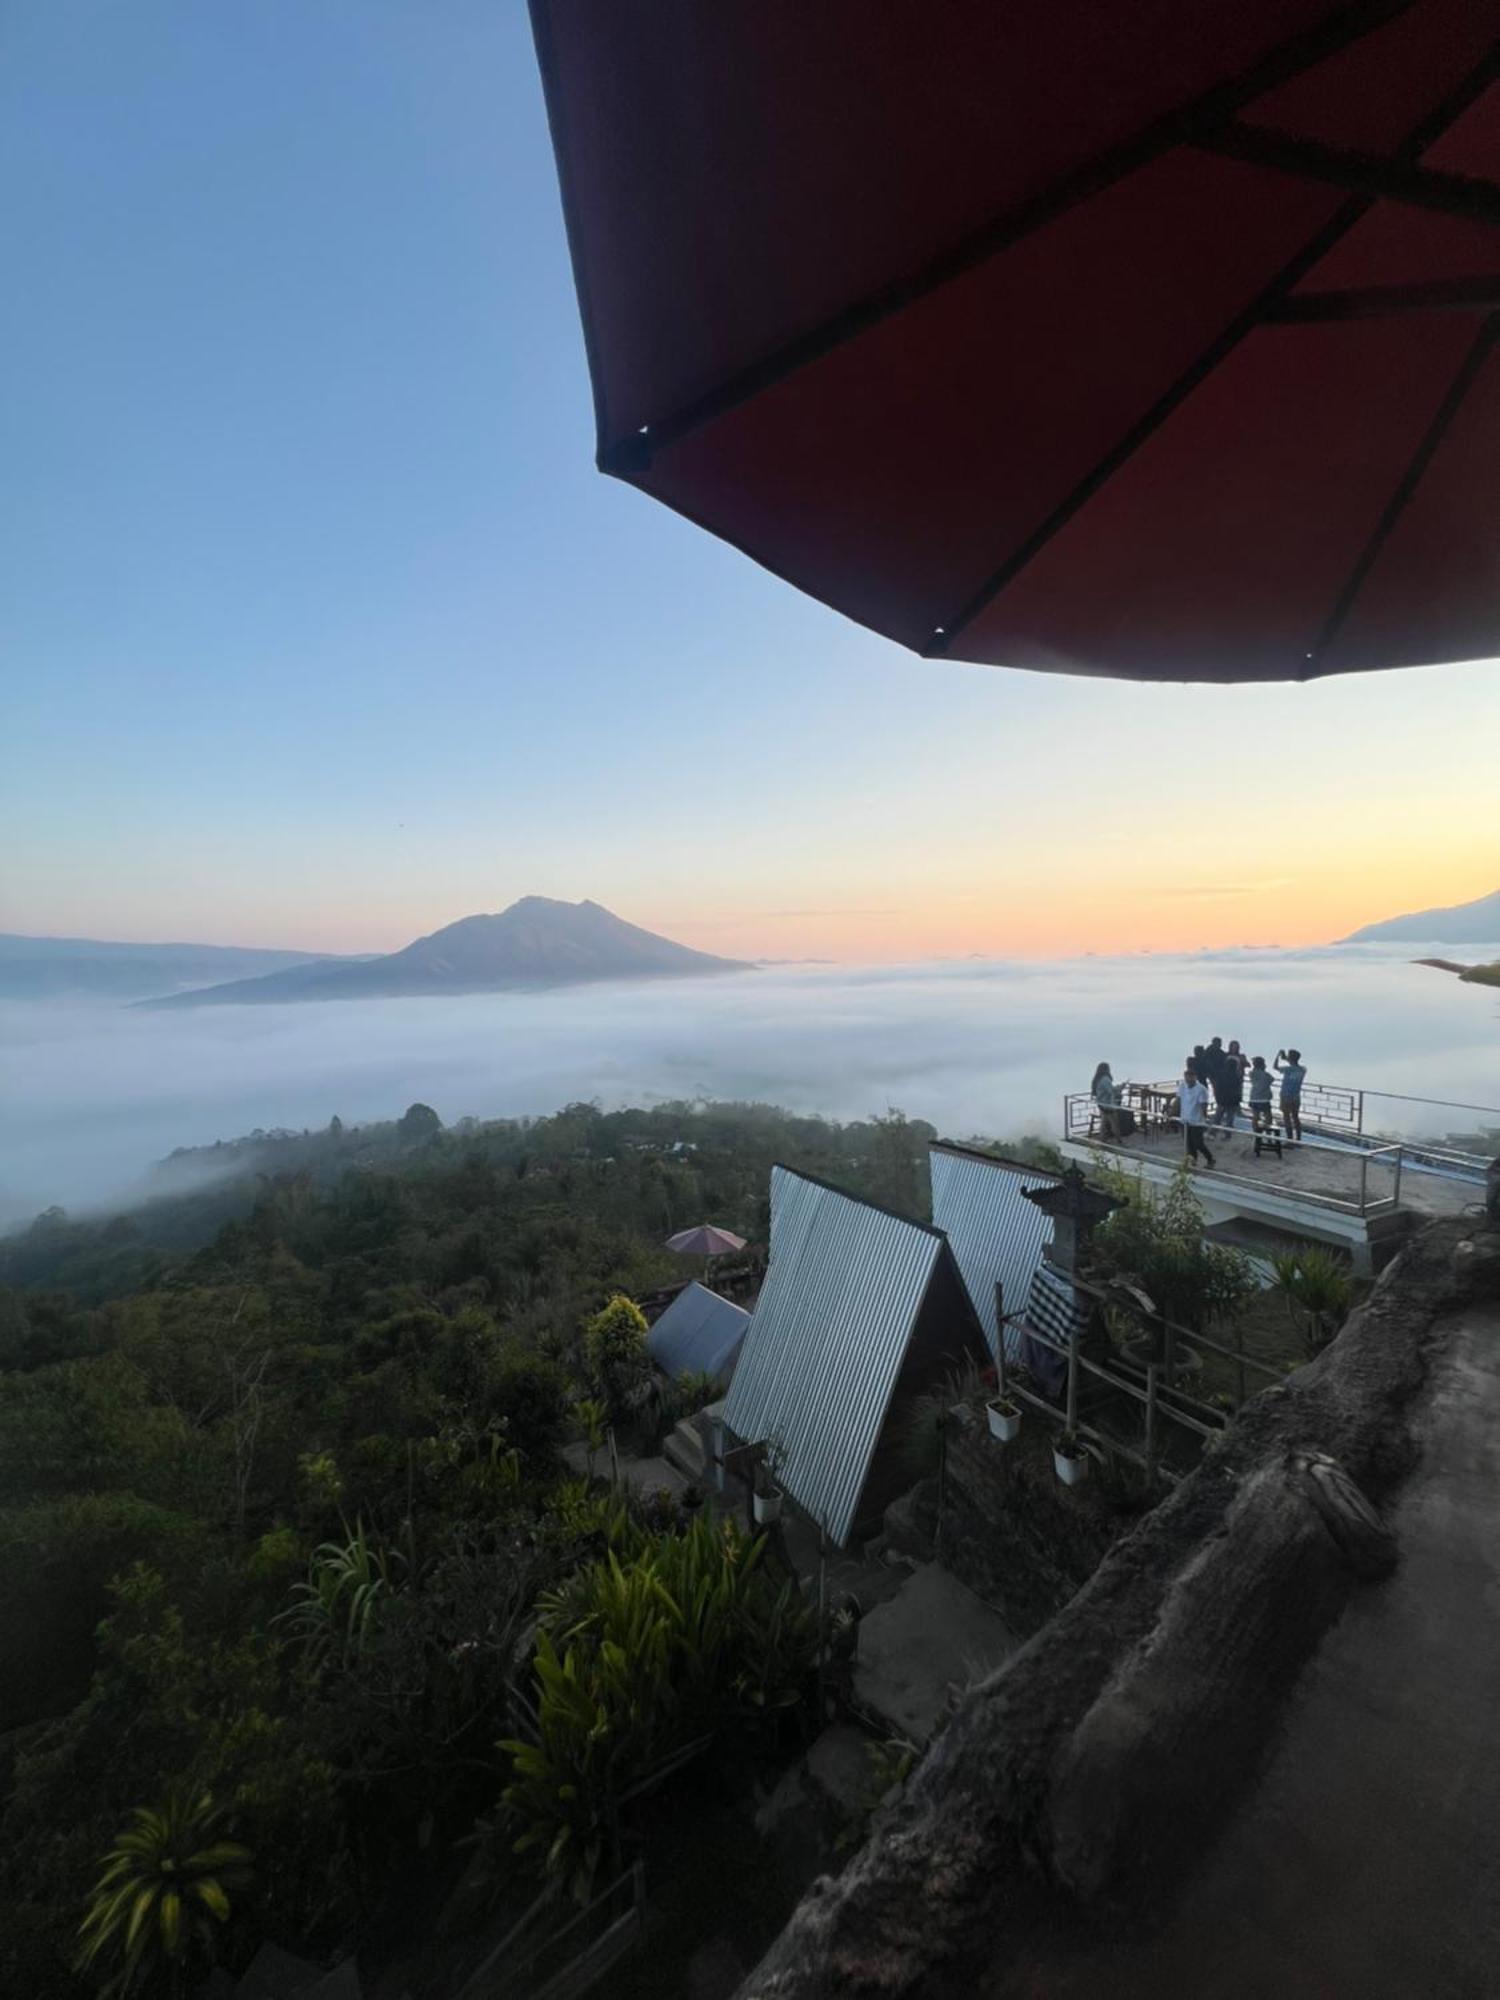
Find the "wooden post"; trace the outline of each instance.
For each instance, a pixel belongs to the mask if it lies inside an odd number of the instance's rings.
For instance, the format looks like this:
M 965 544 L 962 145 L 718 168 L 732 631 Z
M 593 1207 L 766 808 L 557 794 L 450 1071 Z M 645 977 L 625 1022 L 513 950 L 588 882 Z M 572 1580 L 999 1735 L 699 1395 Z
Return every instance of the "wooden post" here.
M 1072 1435 L 1076 1430 L 1077 1402 L 1079 1369 L 1078 1364 L 1079 1331 L 1077 1301 L 1075 1294 L 1073 1311 L 1070 1317 L 1068 1348 L 1068 1373 L 1066 1389 L 1066 1429 Z
M 1144 1454 L 1148 1477 L 1154 1482 L 1156 1475 L 1156 1430 L 1158 1367 L 1154 1362 L 1148 1362 L 1146 1368 L 1146 1390 Z
M 994 1296 L 997 1337 L 996 1367 L 997 1371 L 997 1392 L 1002 1398 L 1007 1392 L 1003 1288 L 1000 1280 L 994 1283 Z

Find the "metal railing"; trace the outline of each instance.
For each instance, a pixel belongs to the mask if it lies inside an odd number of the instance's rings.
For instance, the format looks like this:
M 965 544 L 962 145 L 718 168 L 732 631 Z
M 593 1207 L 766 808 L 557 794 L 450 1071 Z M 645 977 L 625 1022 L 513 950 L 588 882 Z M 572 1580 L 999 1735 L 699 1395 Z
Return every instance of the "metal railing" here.
M 1304 1144 L 1343 1155 L 1357 1164 L 1350 1195 L 1297 1183 L 1283 1183 L 1281 1191 L 1306 1205 L 1362 1218 L 1390 1214 L 1400 1206 L 1403 1174 L 1409 1167 L 1482 1185 L 1488 1156 L 1416 1140 L 1385 1138 L 1364 1130 L 1367 1099 L 1386 1094 L 1353 1088 L 1321 1086 L 1303 1091 Z M 1147 1138 L 1182 1129 L 1176 1114 L 1176 1085 L 1128 1083 L 1118 1086 L 1118 1107 L 1100 1107 L 1089 1092 L 1067 1093 L 1063 1100 L 1063 1140 L 1129 1159 L 1144 1157 L 1132 1153 L 1116 1114 L 1129 1112 L 1136 1130 Z M 1210 1170 L 1215 1181 L 1258 1191 L 1275 1184 L 1270 1167 L 1261 1173 L 1239 1172 L 1217 1165 Z M 1488 1113 L 1488 1106 L 1452 1106 L 1441 1100 L 1405 1100 Z M 1381 1191 L 1377 1177 L 1382 1166 L 1391 1172 L 1389 1191 Z M 1241 1106 L 1233 1130 L 1253 1131 Z M 1218 1127 L 1206 1127 L 1210 1139 Z
M 644 1926 L 645 1900 L 644 1863 L 638 1859 L 581 1909 L 571 1910 L 548 1926 L 544 1919 L 561 1906 L 556 1889 L 545 1890 L 463 1985 L 458 2000 L 546 2000 L 575 2000 L 596 1984 L 638 1938 Z
M 1436 1162 L 1462 1167 L 1485 1163 L 1489 1155 L 1380 1129 L 1375 1115 L 1381 1103 L 1417 1106 L 1430 1111 L 1460 1111 L 1496 1120 L 1497 1148 L 1500 1144 L 1500 1106 L 1424 1097 L 1364 1087 L 1317 1083 L 1304 1083 L 1300 1099 L 1302 1122 L 1319 1135 L 1373 1144 L 1400 1143 L 1408 1149 L 1408 1157 L 1429 1156 Z M 1170 1104 L 1177 1094 L 1178 1080 L 1127 1082 L 1117 1085 L 1120 1105 L 1149 1128 L 1172 1120 Z M 1101 1112 L 1089 1092 L 1074 1092 L 1065 1097 L 1064 1132 L 1068 1138 L 1088 1136 L 1071 1128 L 1097 1122 Z M 1249 1118 L 1249 1104 L 1241 1103 L 1239 1116 Z

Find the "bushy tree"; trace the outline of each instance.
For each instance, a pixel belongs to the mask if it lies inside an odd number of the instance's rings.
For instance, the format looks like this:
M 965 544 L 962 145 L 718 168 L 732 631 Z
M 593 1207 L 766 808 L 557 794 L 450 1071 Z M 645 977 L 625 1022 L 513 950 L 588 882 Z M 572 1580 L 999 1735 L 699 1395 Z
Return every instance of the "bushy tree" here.
M 1241 1251 L 1209 1242 L 1205 1235 L 1204 1215 L 1184 1169 L 1164 1192 L 1129 1172 L 1105 1173 L 1106 1186 L 1123 1203 L 1097 1230 L 1093 1239 L 1090 1277 L 1118 1277 L 1142 1289 L 1162 1316 L 1192 1331 L 1203 1331 L 1237 1311 L 1255 1288 L 1249 1262 Z
M 430 1106 L 419 1102 L 411 1105 L 400 1119 L 398 1128 L 402 1142 L 409 1145 L 424 1142 L 437 1136 L 443 1129 L 442 1119 Z
M 638 1304 L 618 1292 L 587 1323 L 585 1330 L 585 1355 L 589 1374 L 616 1422 L 628 1420 L 639 1413 L 649 1389 L 651 1368 L 647 1343 L 648 1324 Z

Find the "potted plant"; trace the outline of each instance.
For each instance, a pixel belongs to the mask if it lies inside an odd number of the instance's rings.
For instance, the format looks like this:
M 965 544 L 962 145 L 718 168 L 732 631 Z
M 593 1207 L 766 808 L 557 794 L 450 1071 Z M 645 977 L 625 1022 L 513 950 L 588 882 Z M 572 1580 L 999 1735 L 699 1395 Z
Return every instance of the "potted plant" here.
M 779 1434 L 774 1434 L 765 1441 L 754 1471 L 752 1486 L 753 1517 L 758 1526 L 770 1526 L 779 1521 L 782 1513 L 784 1496 L 779 1477 L 786 1462 L 786 1447 Z
M 1088 1475 L 1089 1459 L 1086 1448 L 1076 1432 L 1066 1430 L 1055 1440 L 1053 1452 L 1055 1474 L 1059 1481 L 1070 1486 L 1082 1483 Z
M 1010 1443 L 1018 1436 L 1022 1419 L 1022 1410 L 1020 1404 L 1007 1395 L 997 1395 L 986 1402 L 989 1429 L 992 1436 L 1002 1443 Z

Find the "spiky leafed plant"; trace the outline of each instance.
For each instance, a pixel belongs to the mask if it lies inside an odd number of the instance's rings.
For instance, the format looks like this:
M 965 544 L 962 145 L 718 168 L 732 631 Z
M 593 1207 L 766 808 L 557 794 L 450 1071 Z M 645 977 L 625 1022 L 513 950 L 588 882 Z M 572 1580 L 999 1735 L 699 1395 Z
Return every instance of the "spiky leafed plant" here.
M 79 1930 L 78 1971 L 106 1974 L 102 1992 L 109 1995 L 156 1994 L 179 1996 L 214 1955 L 215 1931 L 230 1915 L 229 1890 L 249 1881 L 251 1851 L 240 1843 L 216 1837 L 222 1816 L 207 1792 L 179 1784 L 157 1808 L 138 1807 L 106 1856 Z
M 1316 1245 L 1305 1244 L 1272 1260 L 1276 1285 L 1286 1303 L 1289 1314 L 1300 1330 L 1307 1353 L 1314 1357 L 1328 1344 L 1348 1310 L 1353 1296 L 1353 1283 L 1348 1265 L 1334 1253 Z
M 579 1398 L 573 1408 L 581 1440 L 585 1447 L 589 1482 L 593 1480 L 595 1456 L 605 1445 L 609 1413 L 608 1406 L 601 1398 Z
M 578 1901 L 586 1901 L 604 1854 L 617 1833 L 619 1809 L 699 1750 L 722 1728 L 765 1725 L 800 1700 L 817 1653 L 818 1623 L 794 1581 L 778 1582 L 764 1564 L 764 1539 L 746 1539 L 733 1524 L 701 1513 L 683 1534 L 637 1535 L 540 1598 L 534 1693 L 521 1736 L 500 1744 L 512 1764 L 501 1818 L 516 1853 L 535 1858 L 544 1873 L 568 1884 Z
M 308 1578 L 293 1587 L 293 1603 L 273 1621 L 287 1624 L 306 1647 L 309 1658 L 319 1666 L 331 1660 L 338 1665 L 364 1651 L 395 1587 L 399 1554 L 382 1548 L 370 1538 L 362 1522 L 358 1522 L 346 1543 L 323 1542 L 310 1559 Z

